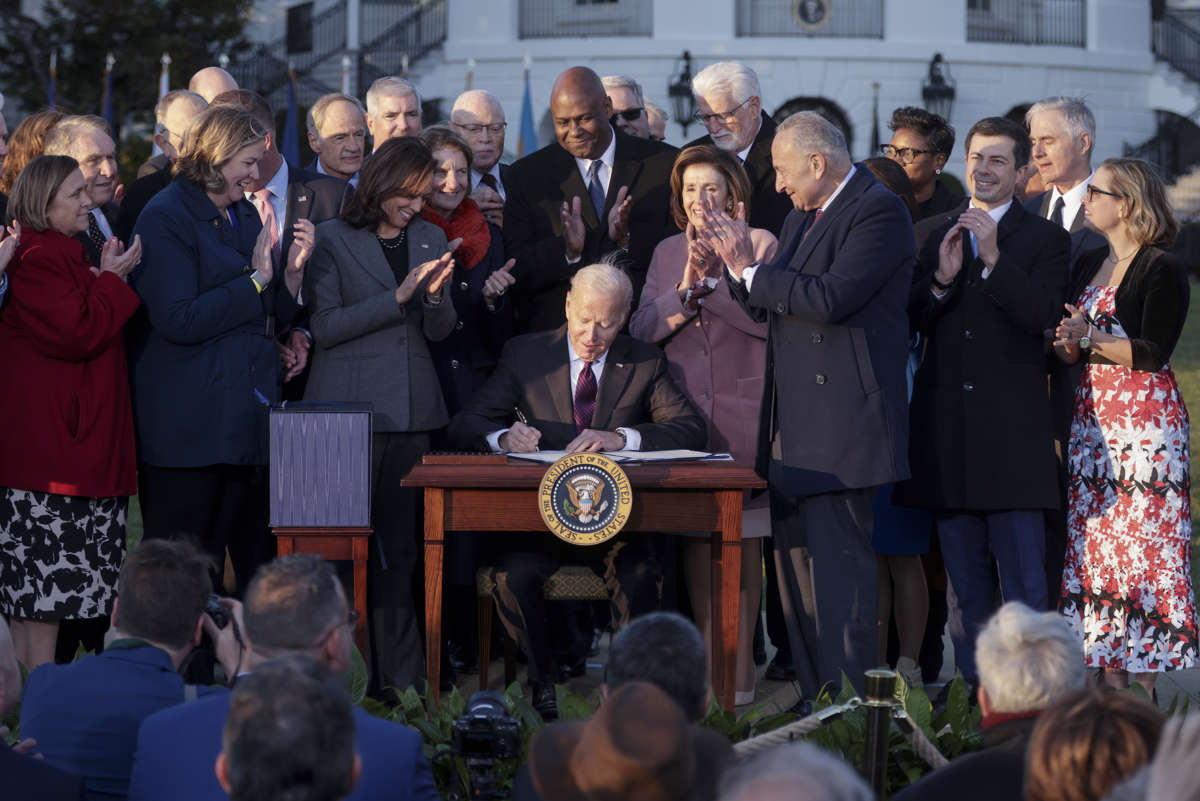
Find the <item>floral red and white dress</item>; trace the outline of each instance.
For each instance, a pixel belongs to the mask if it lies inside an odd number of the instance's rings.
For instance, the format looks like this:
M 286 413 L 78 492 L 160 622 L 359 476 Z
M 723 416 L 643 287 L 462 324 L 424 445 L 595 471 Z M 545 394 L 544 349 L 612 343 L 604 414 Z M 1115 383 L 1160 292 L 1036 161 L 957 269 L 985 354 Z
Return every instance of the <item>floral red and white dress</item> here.
M 1086 665 L 1141 673 L 1190 668 L 1197 661 L 1197 626 L 1190 566 L 1191 536 L 1189 458 L 1189 417 L 1170 364 L 1152 373 L 1110 364 L 1088 363 L 1078 386 L 1069 444 L 1068 544 L 1059 609 L 1083 639 Z M 1118 336 L 1126 336 L 1115 314 L 1115 286 L 1087 286 L 1077 303 L 1101 329 Z

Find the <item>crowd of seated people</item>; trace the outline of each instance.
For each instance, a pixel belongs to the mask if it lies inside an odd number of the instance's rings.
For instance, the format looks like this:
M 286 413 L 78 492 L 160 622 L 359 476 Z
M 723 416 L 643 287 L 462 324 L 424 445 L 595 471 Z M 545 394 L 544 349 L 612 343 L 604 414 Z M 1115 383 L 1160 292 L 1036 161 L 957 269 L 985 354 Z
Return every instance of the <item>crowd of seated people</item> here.
M 11 666 L 28 669 L 20 715 L 22 744 L 3 757 L 54 793 L 92 798 L 278 797 L 326 750 L 328 773 L 311 774 L 312 797 L 437 797 L 415 733 L 353 711 L 333 686 L 348 667 L 355 620 L 334 570 L 314 557 L 276 558 L 268 521 L 268 408 L 286 399 L 373 407 L 368 609 L 370 696 L 385 702 L 424 682 L 420 495 L 399 482 L 432 448 L 504 453 L 687 449 L 729 452 L 769 485 L 743 499 L 735 700 L 752 705 L 768 639 L 776 651 L 765 676 L 794 681 L 794 713 L 806 714 L 821 691 L 886 663 L 911 686 L 939 682 L 944 625 L 959 669 L 983 711 L 985 749 L 906 789 L 904 797 L 1098 798 L 1163 785 L 1150 763 L 1163 728 L 1151 706 L 1083 685 L 1156 691 L 1162 673 L 1195 667 L 1200 642 L 1192 583 L 1188 412 L 1171 364 L 1190 307 L 1187 268 L 1170 250 L 1179 229 L 1158 171 L 1137 158 L 1094 159 L 1098 120 L 1080 98 L 1046 97 L 1019 119 L 986 115 L 960 137 L 944 118 L 920 108 L 896 108 L 878 156 L 855 162 L 842 129 L 813 111 L 772 119 L 753 68 L 725 60 L 700 69 L 691 84 L 705 135 L 679 149 L 665 142 L 654 107 L 636 78 L 571 67 L 557 75 L 547 99 L 555 140 L 507 164 L 505 109 L 486 89 L 463 92 L 444 121 L 422 120 L 420 89 L 404 77 L 382 77 L 359 97 L 328 93 L 307 114 L 308 165 L 283 158 L 270 104 L 215 66 L 154 108 L 156 155 L 122 191 L 114 133 L 103 118 L 50 109 L 23 118 L 0 156 L 0 373 L 24 376 L 23 391 L 0 393 L 0 700 L 15 702 Z M 735 766 L 731 751 L 695 724 L 706 704 L 713 581 L 707 532 L 678 531 L 579 548 L 536 532 L 452 537 L 445 605 L 451 663 L 467 670 L 478 635 L 473 612 L 476 569 L 490 568 L 502 630 L 522 650 L 532 705 L 549 722 L 558 716 L 556 684 L 583 671 L 594 638 L 611 629 L 604 704 L 589 722 L 551 725 L 534 739 L 515 791 L 522 797 L 773 798 L 804 776 L 826 776 L 826 798 L 860 798 L 865 787 L 818 752 L 799 747 Z M 608 604 L 546 601 L 543 587 L 563 564 L 583 565 L 605 579 Z M 333 750 L 286 745 L 313 721 L 287 716 L 296 704 L 350 732 Z M 137 497 L 143 542 L 126 550 L 130 498 Z M 1066 776 L 1099 757 L 1108 768 L 1066 790 Z M 961 165 L 966 195 L 949 181 L 950 165 Z M 581 753 L 617 767 L 596 773 Z M 1186 749 L 1190 727 L 1165 740 Z M 78 641 L 94 654 L 68 663 Z

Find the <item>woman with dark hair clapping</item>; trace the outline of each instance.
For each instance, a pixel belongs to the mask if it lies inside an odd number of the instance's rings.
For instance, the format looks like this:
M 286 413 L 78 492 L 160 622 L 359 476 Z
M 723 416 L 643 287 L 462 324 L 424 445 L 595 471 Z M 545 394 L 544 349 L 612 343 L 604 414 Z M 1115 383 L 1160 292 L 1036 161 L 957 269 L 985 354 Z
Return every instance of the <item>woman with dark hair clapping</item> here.
M 1179 232 L 1161 180 L 1151 165 L 1134 159 L 1108 159 L 1095 171 L 1084 197 L 1085 223 L 1108 239 L 1108 246 L 1083 255 L 1075 268 L 1065 317 L 1056 331 L 1055 349 L 1064 363 L 1087 362 L 1077 389 L 1068 450 L 1068 547 L 1059 608 L 1081 637 L 1087 666 L 1103 669 L 1106 684 L 1126 687 L 1131 678 L 1152 692 L 1159 673 L 1193 667 L 1197 660 L 1197 624 L 1190 565 L 1191 535 L 1189 417 L 1169 360 L 1183 328 L 1189 306 L 1189 285 L 1185 266 L 1163 250 Z

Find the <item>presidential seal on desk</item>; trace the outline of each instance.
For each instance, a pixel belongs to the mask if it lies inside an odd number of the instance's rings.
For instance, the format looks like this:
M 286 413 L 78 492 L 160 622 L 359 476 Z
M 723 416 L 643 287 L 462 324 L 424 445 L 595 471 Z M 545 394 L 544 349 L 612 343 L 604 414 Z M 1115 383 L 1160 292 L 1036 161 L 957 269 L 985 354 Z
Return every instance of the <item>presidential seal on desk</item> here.
M 632 490 L 627 475 L 612 459 L 597 453 L 575 453 L 566 456 L 551 465 L 541 481 L 538 496 L 539 510 L 548 529 L 559 538 L 570 543 L 583 546 L 602 543 L 617 535 L 628 521 L 632 504 Z

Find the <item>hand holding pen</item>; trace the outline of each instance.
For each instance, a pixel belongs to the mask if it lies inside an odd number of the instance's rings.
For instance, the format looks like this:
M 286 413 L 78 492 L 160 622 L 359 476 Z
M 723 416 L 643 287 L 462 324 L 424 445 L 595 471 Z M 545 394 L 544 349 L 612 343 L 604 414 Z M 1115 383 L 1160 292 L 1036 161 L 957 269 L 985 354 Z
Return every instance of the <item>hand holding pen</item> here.
M 539 451 L 538 443 L 542 433 L 529 425 L 527 418 L 517 405 L 514 409 L 517 420 L 499 439 L 500 448 L 507 452 L 526 453 Z

